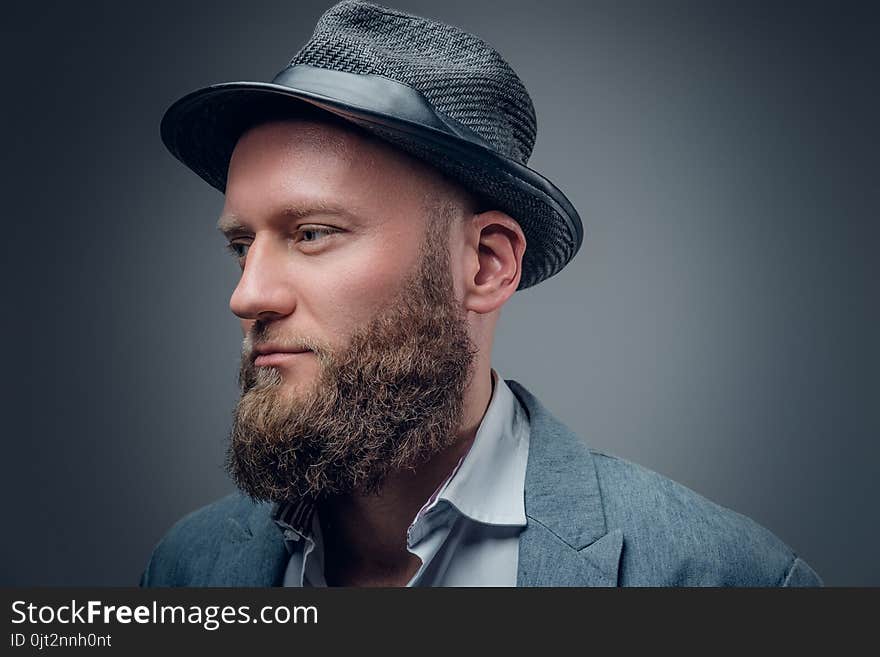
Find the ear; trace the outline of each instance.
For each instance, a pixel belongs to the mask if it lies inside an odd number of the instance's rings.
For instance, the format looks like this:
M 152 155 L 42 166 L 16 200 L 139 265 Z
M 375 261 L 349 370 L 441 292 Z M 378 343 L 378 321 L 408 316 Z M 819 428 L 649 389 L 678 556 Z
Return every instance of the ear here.
M 467 273 L 463 301 L 466 309 L 479 313 L 488 313 L 500 308 L 517 289 L 522 275 L 522 260 L 526 245 L 525 237 L 519 224 L 507 214 L 493 210 L 474 215 L 471 219 L 467 229 L 467 247 L 471 252 L 470 262 L 472 266 Z

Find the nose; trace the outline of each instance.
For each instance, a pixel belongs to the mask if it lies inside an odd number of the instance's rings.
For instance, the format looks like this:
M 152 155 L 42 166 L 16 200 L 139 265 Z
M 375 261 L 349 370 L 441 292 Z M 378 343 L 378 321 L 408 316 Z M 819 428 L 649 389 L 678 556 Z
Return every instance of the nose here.
M 275 245 L 268 239 L 262 239 L 258 235 L 249 247 L 240 279 L 230 299 L 230 310 L 241 319 L 276 319 L 291 314 L 296 306 L 296 300 L 288 274 L 284 256 L 285 250 Z

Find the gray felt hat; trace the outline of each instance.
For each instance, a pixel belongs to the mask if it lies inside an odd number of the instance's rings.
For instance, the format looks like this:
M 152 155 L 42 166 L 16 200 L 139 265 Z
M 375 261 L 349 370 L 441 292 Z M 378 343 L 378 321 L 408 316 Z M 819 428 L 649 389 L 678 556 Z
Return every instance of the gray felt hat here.
M 520 79 L 498 52 L 474 35 L 442 22 L 359 1 L 346 0 L 335 5 L 321 16 L 309 41 L 271 82 L 231 82 L 212 85 L 183 96 L 166 111 L 161 123 L 161 137 L 171 153 L 219 191 L 225 192 L 228 165 L 237 139 L 249 127 L 269 117 L 293 113 L 305 103 L 354 124 L 431 165 L 478 196 L 482 209 L 500 209 L 518 221 L 527 239 L 520 289 L 530 287 L 559 272 L 574 256 L 582 243 L 583 229 L 577 211 L 561 191 L 543 176 L 526 166 L 536 138 L 536 117 L 529 94 Z

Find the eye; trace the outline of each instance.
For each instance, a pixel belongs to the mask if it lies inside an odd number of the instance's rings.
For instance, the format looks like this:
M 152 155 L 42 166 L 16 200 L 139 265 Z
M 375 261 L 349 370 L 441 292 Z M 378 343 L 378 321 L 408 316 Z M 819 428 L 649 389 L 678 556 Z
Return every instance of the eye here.
M 226 245 L 227 250 L 234 256 L 240 260 L 244 259 L 246 257 L 250 244 L 241 242 L 231 242 Z
M 307 242 L 313 242 L 317 241 L 321 238 L 337 232 L 336 229 L 325 227 L 308 226 L 310 227 L 302 227 L 297 231 L 300 236 L 300 241 Z

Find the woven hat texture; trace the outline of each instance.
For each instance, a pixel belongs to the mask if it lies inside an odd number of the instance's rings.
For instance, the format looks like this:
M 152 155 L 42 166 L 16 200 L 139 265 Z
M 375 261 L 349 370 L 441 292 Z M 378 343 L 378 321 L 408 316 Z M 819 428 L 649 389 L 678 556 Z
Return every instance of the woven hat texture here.
M 346 0 L 332 7 L 319 19 L 311 39 L 291 60 L 290 65 L 304 64 L 352 73 L 381 75 L 408 85 L 423 94 L 438 111 L 468 127 L 488 142 L 501 153 L 525 165 L 532 152 L 536 136 L 536 117 L 531 99 L 523 83 L 502 56 L 481 39 L 455 26 L 365 2 Z

